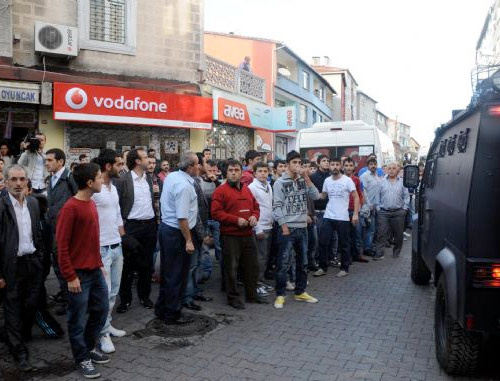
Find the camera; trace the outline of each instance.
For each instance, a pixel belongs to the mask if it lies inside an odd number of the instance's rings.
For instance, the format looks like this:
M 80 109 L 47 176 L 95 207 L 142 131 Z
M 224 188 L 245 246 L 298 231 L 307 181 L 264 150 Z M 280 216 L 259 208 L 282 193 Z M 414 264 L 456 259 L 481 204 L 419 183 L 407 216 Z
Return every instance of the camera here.
M 25 143 L 29 143 L 29 145 L 27 148 L 30 152 L 34 153 L 37 152 L 40 147 L 40 139 L 35 136 L 30 134 L 29 136 L 28 134 L 24 140 Z

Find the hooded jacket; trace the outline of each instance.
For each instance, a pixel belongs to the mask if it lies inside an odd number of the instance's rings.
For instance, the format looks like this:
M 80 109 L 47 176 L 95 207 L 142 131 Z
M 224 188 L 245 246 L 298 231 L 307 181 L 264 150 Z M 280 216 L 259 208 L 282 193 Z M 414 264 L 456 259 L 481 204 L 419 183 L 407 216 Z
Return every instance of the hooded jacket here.
M 259 204 L 260 212 L 260 217 L 258 223 L 254 229 L 255 233 L 259 234 L 266 230 L 271 230 L 273 223 L 273 212 L 272 208 L 273 202 L 273 191 L 271 186 L 266 181 L 265 185 L 261 182 L 255 178 L 249 187 L 250 190 Z

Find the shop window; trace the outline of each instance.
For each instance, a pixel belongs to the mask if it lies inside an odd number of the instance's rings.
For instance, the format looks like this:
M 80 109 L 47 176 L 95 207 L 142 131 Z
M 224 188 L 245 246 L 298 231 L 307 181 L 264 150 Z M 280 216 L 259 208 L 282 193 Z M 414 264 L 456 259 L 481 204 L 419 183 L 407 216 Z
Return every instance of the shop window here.
M 301 104 L 299 106 L 299 119 L 301 123 L 307 123 L 307 108 L 305 105 Z
M 79 1 L 79 14 L 80 46 L 84 49 L 95 50 L 126 54 L 135 54 L 136 37 L 136 0 L 90 0 L 86 1 Z

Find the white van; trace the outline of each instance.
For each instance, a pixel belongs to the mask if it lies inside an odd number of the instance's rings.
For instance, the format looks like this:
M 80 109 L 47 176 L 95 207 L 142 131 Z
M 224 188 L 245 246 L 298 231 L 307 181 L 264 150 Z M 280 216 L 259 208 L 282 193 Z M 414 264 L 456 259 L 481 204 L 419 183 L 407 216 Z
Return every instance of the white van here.
M 320 154 L 325 154 L 332 158 L 337 157 L 339 158 L 347 156 L 353 158 L 357 165 L 357 169 L 365 166 L 368 155 L 372 153 L 376 153 L 379 166 L 383 165 L 395 160 L 395 156 L 394 147 L 391 138 L 380 130 L 375 126 L 369 125 L 362 121 L 347 121 L 345 122 L 331 122 L 315 123 L 312 127 L 300 130 L 297 135 L 296 148 L 303 158 L 315 161 Z

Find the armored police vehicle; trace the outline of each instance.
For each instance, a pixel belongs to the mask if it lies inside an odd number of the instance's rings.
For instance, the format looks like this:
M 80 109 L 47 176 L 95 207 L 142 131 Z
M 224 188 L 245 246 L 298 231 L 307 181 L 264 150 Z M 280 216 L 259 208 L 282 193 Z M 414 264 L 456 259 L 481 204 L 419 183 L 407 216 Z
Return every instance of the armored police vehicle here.
M 411 270 L 411 277 L 414 283 L 421 285 L 427 284 L 432 277 L 436 287 L 435 310 L 435 343 L 437 359 L 444 370 L 451 374 L 466 374 L 474 371 L 481 352 L 481 348 L 489 338 L 500 333 L 500 70 L 482 83 L 482 95 L 465 110 L 437 130 L 435 139 L 429 151 L 423 176 L 419 182 L 417 166 L 405 166 L 405 186 L 412 187 L 419 183 L 417 204 L 418 218 L 414 221 Z

